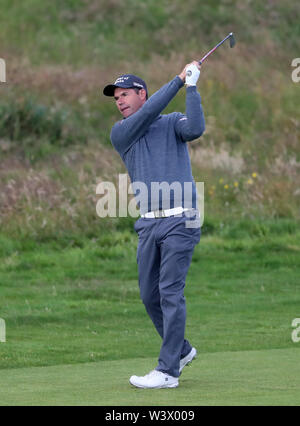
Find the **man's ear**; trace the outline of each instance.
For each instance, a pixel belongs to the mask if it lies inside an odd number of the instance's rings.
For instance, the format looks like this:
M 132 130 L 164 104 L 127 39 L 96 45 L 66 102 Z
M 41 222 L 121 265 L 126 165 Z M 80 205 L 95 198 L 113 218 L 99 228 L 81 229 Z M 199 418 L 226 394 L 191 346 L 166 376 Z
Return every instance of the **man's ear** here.
M 142 100 L 146 100 L 147 94 L 146 90 L 144 89 L 140 89 L 139 94 L 139 95 L 141 99 Z

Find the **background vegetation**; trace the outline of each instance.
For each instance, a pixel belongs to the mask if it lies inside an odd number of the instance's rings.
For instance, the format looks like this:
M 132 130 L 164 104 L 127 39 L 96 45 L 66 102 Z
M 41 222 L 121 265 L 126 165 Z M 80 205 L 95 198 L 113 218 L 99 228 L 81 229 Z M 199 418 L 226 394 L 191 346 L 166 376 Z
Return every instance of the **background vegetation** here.
M 168 0 L 25 0 L 0 0 L 0 57 L 6 60 L 8 81 L 0 86 L 0 315 L 7 322 L 7 343 L 0 346 L 0 368 L 12 368 L 156 357 L 160 343 L 139 299 L 135 255 L 137 240 L 133 228 L 134 218 L 99 219 L 96 214 L 96 185 L 102 181 L 118 182 L 118 174 L 126 172 L 123 164 L 109 142 L 110 128 L 119 117 L 113 101 L 102 96 L 102 87 L 121 74 L 129 72 L 139 75 L 146 80 L 151 94 L 177 74 L 187 62 L 199 58 L 231 31 L 235 33 L 238 45 L 233 49 L 223 45 L 202 67 L 198 89 L 201 94 L 206 121 L 206 132 L 200 139 L 189 144 L 195 181 L 205 182 L 205 218 L 200 245 L 196 249 L 189 275 L 186 296 L 189 302 L 188 321 L 189 337 L 200 353 L 297 348 L 290 338 L 292 318 L 299 317 L 299 284 L 300 130 L 299 105 L 300 85 L 291 81 L 292 59 L 299 56 L 300 20 L 300 3 L 295 0 L 250 0 L 241 2 L 233 0 L 190 1 Z M 185 111 L 185 94 L 182 89 L 164 112 Z M 268 403 L 268 371 L 266 367 L 266 381 L 260 395 Z M 196 392 L 203 379 L 199 369 L 199 384 L 193 388 L 193 404 L 202 396 Z M 127 366 L 122 364 L 126 385 L 120 401 L 127 397 Z M 279 382 L 271 385 L 279 390 L 286 372 L 282 370 Z M 11 388 L 19 379 L 13 374 Z M 287 394 L 294 394 L 294 383 Z M 223 354 L 218 365 L 222 371 Z
M 0 197 L 1 231 L 40 238 L 72 233 L 97 235 L 103 224 L 95 213 L 97 183 L 104 179 L 115 181 L 119 172 L 125 172 L 123 164 L 111 147 L 109 138 L 110 128 L 119 117 L 113 102 L 102 95 L 102 87 L 122 73 L 129 72 L 141 75 L 147 82 L 151 93 L 179 72 L 187 61 L 199 58 L 231 30 L 236 33 L 237 45 L 233 51 L 227 45 L 218 50 L 203 66 L 199 84 L 207 125 L 206 133 L 198 140 L 189 144 L 195 180 L 205 182 L 206 225 L 213 224 L 217 230 L 220 223 L 245 218 L 299 218 L 299 146 L 300 126 L 298 110 L 300 86 L 291 80 L 291 60 L 299 55 L 299 3 L 291 0 L 283 5 L 281 1 L 213 1 L 201 3 L 191 0 L 183 8 L 181 1 L 106 1 L 68 0 L 63 2 L 31 0 L 24 2 L 1 0 L 1 55 L 7 62 L 7 83 L 1 85 L 0 113 Z M 165 111 L 185 110 L 185 96 L 182 90 Z M 113 229 L 120 224 L 118 219 L 109 224 Z M 132 220 L 120 225 L 132 227 Z

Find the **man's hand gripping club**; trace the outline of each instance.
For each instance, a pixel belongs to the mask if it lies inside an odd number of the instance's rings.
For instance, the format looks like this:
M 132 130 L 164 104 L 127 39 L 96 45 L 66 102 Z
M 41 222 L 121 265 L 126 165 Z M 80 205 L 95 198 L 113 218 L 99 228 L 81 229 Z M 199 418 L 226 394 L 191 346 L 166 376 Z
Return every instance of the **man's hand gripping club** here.
M 182 80 L 187 86 L 196 86 L 196 84 L 200 75 L 200 70 L 201 66 L 198 61 L 194 61 L 191 63 L 186 65 L 183 70 L 179 75 L 179 76 Z

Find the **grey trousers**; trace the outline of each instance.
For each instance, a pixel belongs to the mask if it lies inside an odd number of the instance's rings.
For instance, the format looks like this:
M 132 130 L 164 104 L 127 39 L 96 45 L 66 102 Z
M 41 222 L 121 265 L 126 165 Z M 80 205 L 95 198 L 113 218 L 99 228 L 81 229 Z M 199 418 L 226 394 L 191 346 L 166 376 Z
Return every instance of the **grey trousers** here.
M 140 295 L 145 308 L 162 340 L 157 369 L 175 377 L 179 377 L 179 367 L 180 359 L 186 356 L 192 348 L 190 344 L 185 338 L 186 308 L 184 293 L 185 281 L 192 257 L 195 245 L 199 243 L 201 231 L 198 216 L 186 218 L 185 212 L 181 217 L 157 218 L 153 219 L 139 218 L 136 222 L 134 228 L 139 237 L 137 252 L 137 258 L 139 278 Z M 191 224 L 194 220 L 194 227 L 187 227 L 187 223 Z

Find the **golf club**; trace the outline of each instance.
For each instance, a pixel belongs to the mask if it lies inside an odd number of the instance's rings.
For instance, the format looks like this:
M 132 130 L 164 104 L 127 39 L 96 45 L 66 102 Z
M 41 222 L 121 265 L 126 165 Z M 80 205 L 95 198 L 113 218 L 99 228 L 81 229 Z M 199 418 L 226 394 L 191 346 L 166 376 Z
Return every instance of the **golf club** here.
M 232 48 L 235 46 L 236 42 L 235 38 L 232 32 L 231 32 L 219 43 L 212 49 L 200 60 L 199 61 L 200 66 L 206 58 L 211 54 L 221 45 L 229 38 L 230 48 Z

